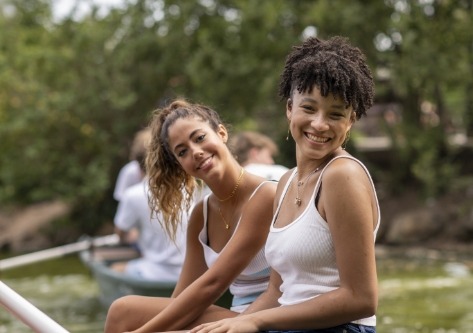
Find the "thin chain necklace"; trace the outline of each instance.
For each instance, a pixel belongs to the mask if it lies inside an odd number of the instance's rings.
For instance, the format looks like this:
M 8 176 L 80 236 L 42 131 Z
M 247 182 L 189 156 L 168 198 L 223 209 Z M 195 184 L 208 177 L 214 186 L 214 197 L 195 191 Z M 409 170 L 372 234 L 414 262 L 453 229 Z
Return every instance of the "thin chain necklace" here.
M 232 198 L 236 193 L 243 178 L 244 172 L 244 168 L 242 168 L 238 179 L 236 184 L 230 195 L 230 196 L 225 199 L 221 200 L 223 199 L 216 198 L 221 202 L 223 202 L 228 200 Z M 219 204 L 218 210 L 223 222 L 225 224 L 225 228 L 227 231 L 230 227 L 230 225 L 226 220 L 223 215 L 220 205 Z
M 229 223 L 228 223 L 224 217 L 220 207 L 219 206 L 218 210 L 223 222 L 225 225 L 225 229 L 227 229 L 227 231 L 230 227 Z
M 302 200 L 299 193 L 301 187 L 302 187 L 306 184 L 310 177 L 318 171 L 325 165 L 327 160 L 323 162 L 317 167 L 317 168 L 309 173 L 306 177 L 304 181 L 300 181 L 302 180 L 297 181 L 297 188 L 296 186 L 297 193 L 296 197 L 294 201 L 295 205 L 299 206 L 297 207 L 301 206 L 302 202 Z M 296 178 L 296 176 L 298 172 L 299 171 L 296 171 L 296 175 L 294 177 L 295 180 Z
M 221 202 L 227 201 L 231 199 L 235 194 L 240 184 L 244 174 L 245 170 L 246 169 L 242 168 L 239 175 L 237 182 L 231 193 L 227 198 L 223 199 L 221 199 L 217 197 L 217 199 Z

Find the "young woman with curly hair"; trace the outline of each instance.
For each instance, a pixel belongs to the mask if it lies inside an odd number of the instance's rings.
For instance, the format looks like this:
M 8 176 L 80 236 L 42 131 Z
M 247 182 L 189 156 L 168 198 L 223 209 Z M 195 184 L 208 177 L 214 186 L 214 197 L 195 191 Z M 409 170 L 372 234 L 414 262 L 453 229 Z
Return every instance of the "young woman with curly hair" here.
M 181 275 L 171 298 L 128 296 L 119 299 L 112 304 L 107 316 L 105 332 L 154 332 L 194 328 L 198 324 L 238 315 L 267 288 L 269 277 L 269 267 L 264 255 L 264 246 L 270 226 L 276 189 L 276 183 L 246 172 L 235 159 L 226 144 L 229 136 L 227 129 L 216 112 L 208 107 L 177 100 L 153 114 L 150 125 L 152 136 L 146 161 L 150 192 L 150 205 L 157 215 L 161 214 L 163 223 L 170 236 L 174 235 L 181 222 L 181 213 L 191 205 L 197 179 L 203 180 L 212 192 L 194 206 L 188 223 L 186 253 Z M 233 302 L 230 310 L 212 304 L 228 289 L 233 295 Z
M 373 79 L 362 52 L 350 44 L 346 38 L 334 37 L 326 40 L 311 38 L 294 48 L 287 58 L 280 84 L 280 96 L 286 100 L 286 114 L 289 124 L 289 129 L 296 146 L 296 168 L 285 174 L 279 182 L 276 198 L 277 205 L 265 249 L 267 259 L 272 269 L 268 290 L 264 293 L 240 316 L 197 326 L 191 333 L 250 332 L 282 332 L 375 333 L 377 300 L 377 280 L 375 256 L 375 240 L 380 221 L 380 210 L 373 182 L 366 167 L 343 148 L 353 124 L 372 106 L 374 93 Z

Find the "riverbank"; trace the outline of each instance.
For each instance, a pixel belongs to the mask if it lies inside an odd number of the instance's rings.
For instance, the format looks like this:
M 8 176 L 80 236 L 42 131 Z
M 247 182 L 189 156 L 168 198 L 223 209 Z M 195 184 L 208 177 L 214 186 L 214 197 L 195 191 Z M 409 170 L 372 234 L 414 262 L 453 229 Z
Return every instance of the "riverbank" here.
M 395 197 L 385 195 L 382 189 L 378 190 L 382 218 L 377 241 L 377 245 L 390 245 L 394 250 L 398 247 L 402 249 L 419 247 L 424 248 L 437 249 L 441 251 L 469 249 L 473 239 L 473 184 L 473 179 L 470 184 L 465 184 L 459 189 L 434 200 L 423 200 L 415 189 L 408 189 L 401 196 Z M 7 251 L 13 253 L 18 253 L 35 251 L 77 241 L 82 234 L 74 225 L 63 226 L 59 229 L 55 223 L 58 219 L 67 219 L 70 209 L 68 205 L 60 201 L 54 201 L 6 210 L 0 210 L 0 251 Z M 113 232 L 113 226 L 111 221 L 102 225 L 100 235 L 104 235 Z

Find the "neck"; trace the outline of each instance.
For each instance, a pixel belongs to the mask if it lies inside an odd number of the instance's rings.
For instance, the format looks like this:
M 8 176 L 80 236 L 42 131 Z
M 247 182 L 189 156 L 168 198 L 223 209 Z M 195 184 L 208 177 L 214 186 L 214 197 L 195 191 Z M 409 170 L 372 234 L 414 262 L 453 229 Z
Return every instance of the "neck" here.
M 341 154 L 348 154 L 339 148 L 324 156 L 318 159 L 311 159 L 296 153 L 297 169 L 299 177 L 303 177 L 314 170 L 319 167 L 321 169 L 327 164 L 329 160 Z
M 243 181 L 245 170 L 242 166 L 238 166 L 237 173 L 232 172 L 232 177 L 225 176 L 217 181 L 215 186 L 210 188 L 220 203 L 223 203 L 228 201 L 232 201 L 237 195 L 240 189 L 241 184 Z

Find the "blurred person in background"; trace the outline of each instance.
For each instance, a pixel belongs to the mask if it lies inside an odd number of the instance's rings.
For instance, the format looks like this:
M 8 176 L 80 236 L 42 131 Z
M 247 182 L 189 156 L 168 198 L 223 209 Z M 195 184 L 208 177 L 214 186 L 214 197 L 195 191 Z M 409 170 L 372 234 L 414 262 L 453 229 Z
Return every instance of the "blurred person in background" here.
M 274 180 L 278 181 L 289 169 L 284 166 L 275 164 L 274 158 L 279 152 L 278 148 L 274 141 L 269 137 L 260 133 L 252 131 L 244 131 L 234 135 L 230 141 L 229 145 L 236 156 L 238 162 L 249 172 L 260 176 L 270 180 Z
M 151 210 L 149 204 L 149 189 L 147 179 L 145 175 L 145 164 L 146 152 L 144 148 L 137 152 L 134 159 L 139 163 L 141 181 L 137 184 L 128 187 L 123 193 L 114 219 L 115 231 L 123 242 L 133 244 L 139 251 L 140 257 L 129 261 L 114 263 L 111 269 L 139 278 L 162 282 L 177 282 L 182 268 L 185 254 L 185 238 L 188 216 L 188 212 L 184 209 L 180 217 L 181 223 L 177 229 L 174 242 L 168 235 L 161 223 L 163 217 L 159 215 L 151 217 Z
M 115 185 L 113 196 L 115 200 L 120 201 L 122 197 L 125 190 L 129 187 L 138 183 L 142 181 L 142 172 L 138 161 L 137 160 L 137 155 L 142 153 L 145 149 L 146 145 L 149 143 L 151 134 L 149 129 L 142 129 L 136 133 L 130 150 L 129 162 L 122 167 L 119 172 Z

